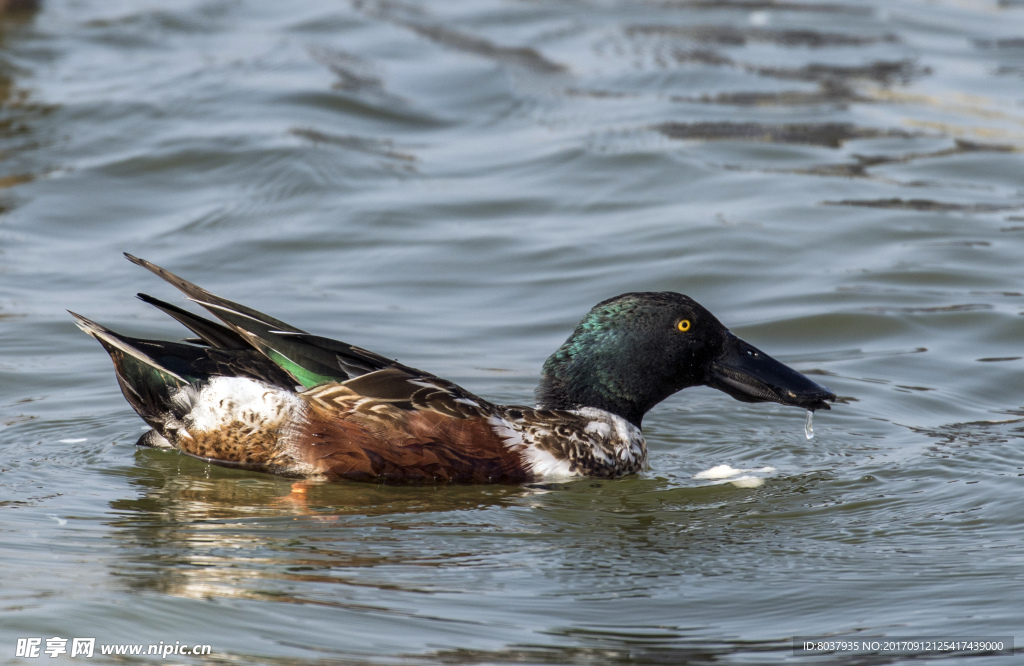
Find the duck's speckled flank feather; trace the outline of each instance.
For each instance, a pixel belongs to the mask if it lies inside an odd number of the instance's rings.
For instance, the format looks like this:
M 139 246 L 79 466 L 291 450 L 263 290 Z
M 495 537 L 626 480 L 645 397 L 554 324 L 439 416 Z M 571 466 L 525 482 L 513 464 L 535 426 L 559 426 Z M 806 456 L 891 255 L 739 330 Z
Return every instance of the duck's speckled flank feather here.
M 522 451 L 532 472 L 539 478 L 586 476 L 613 478 L 642 470 L 647 464 L 646 444 L 640 430 L 620 417 L 596 408 L 585 408 L 577 410 L 551 410 L 516 407 L 500 408 L 501 418 L 491 418 L 492 427 L 506 437 L 512 447 Z

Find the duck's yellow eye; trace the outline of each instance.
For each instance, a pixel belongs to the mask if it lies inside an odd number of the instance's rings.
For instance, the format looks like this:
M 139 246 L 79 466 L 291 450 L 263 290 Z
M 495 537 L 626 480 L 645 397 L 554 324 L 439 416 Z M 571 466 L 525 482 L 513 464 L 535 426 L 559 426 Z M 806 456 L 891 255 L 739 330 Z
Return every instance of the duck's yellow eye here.
M 677 330 L 681 332 L 687 332 L 691 327 L 691 322 L 687 319 L 683 319 L 678 322 L 676 326 Z

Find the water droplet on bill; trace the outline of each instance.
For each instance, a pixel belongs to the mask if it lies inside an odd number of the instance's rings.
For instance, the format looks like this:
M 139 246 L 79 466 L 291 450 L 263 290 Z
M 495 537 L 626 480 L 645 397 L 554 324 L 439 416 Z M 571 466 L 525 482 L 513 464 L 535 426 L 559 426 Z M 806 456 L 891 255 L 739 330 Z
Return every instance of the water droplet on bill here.
M 809 440 L 813 439 L 814 435 L 813 426 L 813 411 L 807 409 L 806 415 L 805 426 L 804 430 L 806 438 Z

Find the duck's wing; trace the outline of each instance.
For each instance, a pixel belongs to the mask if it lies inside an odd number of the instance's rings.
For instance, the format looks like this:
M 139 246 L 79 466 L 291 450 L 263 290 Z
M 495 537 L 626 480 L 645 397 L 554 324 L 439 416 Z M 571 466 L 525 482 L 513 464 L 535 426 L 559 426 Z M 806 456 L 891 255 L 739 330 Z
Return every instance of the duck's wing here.
M 522 482 L 532 478 L 521 453 L 501 427 L 500 409 L 450 382 L 428 375 L 415 375 L 398 368 L 387 368 L 341 383 L 325 384 L 298 394 L 307 405 L 303 424 L 296 433 L 294 455 L 304 469 L 313 470 L 327 477 L 394 482 Z
M 370 414 L 387 412 L 390 418 L 398 411 L 411 415 L 417 412 L 432 413 L 440 417 L 459 419 L 485 419 L 496 413 L 496 407 L 452 382 L 407 368 L 391 367 L 368 373 L 344 382 L 323 384 L 303 392 L 300 396 L 332 413 L 350 410 Z
M 152 263 L 125 253 L 129 260 L 149 270 L 182 291 L 187 296 L 226 324 L 226 328 L 176 308 L 168 310 L 162 302 L 153 303 L 178 320 L 212 346 L 242 342 L 248 347 L 255 348 L 288 373 L 302 386 L 307 389 L 327 383 L 341 382 L 386 368 L 397 368 L 413 375 L 429 375 L 377 354 L 340 341 L 313 335 L 263 313 L 215 295 L 188 281 Z M 146 296 L 147 303 L 157 300 Z

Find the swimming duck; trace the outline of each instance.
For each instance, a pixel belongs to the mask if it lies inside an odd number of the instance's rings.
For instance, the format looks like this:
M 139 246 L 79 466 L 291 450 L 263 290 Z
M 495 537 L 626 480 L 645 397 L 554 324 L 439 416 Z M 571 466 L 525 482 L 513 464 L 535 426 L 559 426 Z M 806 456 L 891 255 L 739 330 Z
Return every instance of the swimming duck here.
M 313 335 L 257 311 L 216 296 L 154 264 L 126 253 L 126 258 L 160 276 L 224 323 L 220 324 L 142 293 L 138 297 L 174 318 L 198 336 L 178 343 L 125 337 L 72 312 L 80 328 L 100 342 L 112 358 L 121 391 L 149 427 L 138 445 L 173 449 L 212 463 L 291 477 L 396 482 L 515 483 L 584 476 L 612 478 L 646 469 L 648 452 L 641 430 L 643 416 L 663 399 L 689 386 L 708 385 L 744 402 L 776 402 L 809 410 L 827 409 L 835 394 L 735 336 L 702 306 L 686 296 L 671 292 L 626 293 L 599 303 L 587 313 L 564 344 L 544 362 L 536 407 L 495 405 L 453 383 L 347 343 Z

